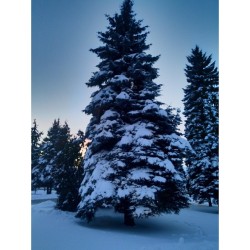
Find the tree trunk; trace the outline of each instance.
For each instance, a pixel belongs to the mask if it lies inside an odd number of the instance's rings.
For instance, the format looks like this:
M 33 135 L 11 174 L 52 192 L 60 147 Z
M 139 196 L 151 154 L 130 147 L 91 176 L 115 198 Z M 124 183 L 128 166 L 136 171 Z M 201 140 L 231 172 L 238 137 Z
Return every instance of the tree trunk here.
M 49 186 L 47 186 L 47 194 L 51 194 L 52 192 L 52 188 Z
M 208 199 L 209 207 L 212 207 L 212 203 L 211 198 Z
M 134 226 L 135 224 L 134 219 L 130 212 L 129 211 L 125 211 L 124 214 L 124 224 L 128 226 Z

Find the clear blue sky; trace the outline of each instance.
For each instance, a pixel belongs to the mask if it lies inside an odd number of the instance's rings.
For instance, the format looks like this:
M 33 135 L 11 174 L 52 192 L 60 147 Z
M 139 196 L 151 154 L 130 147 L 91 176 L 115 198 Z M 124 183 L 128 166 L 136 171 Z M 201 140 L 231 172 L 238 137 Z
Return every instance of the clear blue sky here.
M 90 118 L 81 111 L 90 101 L 90 96 L 94 89 L 88 88 L 85 84 L 94 72 L 99 61 L 96 55 L 89 51 L 90 48 L 96 48 L 101 44 L 97 36 L 97 31 L 105 31 L 108 24 L 105 14 L 113 15 L 115 12 L 119 12 L 122 0 L 32 0 L 32 120 L 36 119 L 40 130 L 46 134 L 54 119 L 60 118 L 62 123 L 67 120 L 72 133 L 76 133 L 78 129 L 85 130 Z M 191 53 L 191 49 L 197 44 L 208 55 L 212 54 L 213 59 L 218 66 L 218 0 L 134 0 L 134 9 L 138 19 L 143 19 L 143 25 L 148 25 L 150 33 L 146 42 L 153 43 L 149 52 L 153 55 L 161 54 L 159 61 L 154 65 L 159 68 L 159 76 L 155 82 L 163 84 L 160 101 L 182 109 L 183 88 L 187 85 L 184 70 L 187 61 L 186 57 Z

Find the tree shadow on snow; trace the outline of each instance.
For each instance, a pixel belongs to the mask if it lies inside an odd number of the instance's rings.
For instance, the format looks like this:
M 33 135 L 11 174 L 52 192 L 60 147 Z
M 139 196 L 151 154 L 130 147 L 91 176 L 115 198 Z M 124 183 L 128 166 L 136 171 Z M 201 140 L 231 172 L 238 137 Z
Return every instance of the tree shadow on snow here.
M 167 215 L 152 217 L 145 219 L 136 219 L 135 221 L 136 225 L 133 227 L 125 226 L 123 223 L 123 214 L 114 213 L 112 209 L 100 209 L 96 215 L 93 221 L 89 223 L 82 221 L 79 219 L 76 223 L 87 228 L 92 229 L 119 233 L 146 236 L 151 236 L 155 238 L 159 237 L 160 239 L 163 236 L 170 239 L 175 239 L 181 237 L 193 237 L 200 236 L 200 230 L 197 226 L 186 223 L 178 220 L 178 215 Z
M 202 205 L 198 205 L 194 204 L 196 205 L 191 205 L 190 208 L 192 210 L 205 213 L 218 214 L 219 212 L 218 206 L 209 207 L 209 206 Z

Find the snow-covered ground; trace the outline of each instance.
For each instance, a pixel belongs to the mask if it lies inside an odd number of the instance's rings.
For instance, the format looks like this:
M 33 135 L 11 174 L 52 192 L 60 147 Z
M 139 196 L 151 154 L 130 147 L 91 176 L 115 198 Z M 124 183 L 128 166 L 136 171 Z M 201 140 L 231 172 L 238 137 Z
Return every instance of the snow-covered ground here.
M 57 195 L 55 189 L 54 191 L 53 189 L 51 194 L 46 194 L 46 191 L 43 189 L 39 189 L 35 191 L 33 191 L 31 192 L 31 196 L 32 200 L 38 200 L 49 199 L 53 199 L 57 198 Z
M 97 212 L 95 220 L 88 224 L 79 219 L 74 217 L 74 213 L 60 211 L 55 209 L 55 201 L 49 200 L 36 204 L 32 205 L 32 250 L 130 250 L 213 250 L 218 249 L 218 208 L 214 207 L 210 208 L 203 205 L 192 205 L 190 208 L 181 210 L 179 215 L 168 214 L 147 219 L 137 219 L 135 227 L 128 227 L 123 225 L 123 215 L 115 213 L 110 209 L 102 209 Z M 38 199 L 39 194 L 32 194 L 32 199 Z M 41 200 L 47 196 L 40 193 Z M 51 199 L 55 198 L 55 193 L 52 198 Z

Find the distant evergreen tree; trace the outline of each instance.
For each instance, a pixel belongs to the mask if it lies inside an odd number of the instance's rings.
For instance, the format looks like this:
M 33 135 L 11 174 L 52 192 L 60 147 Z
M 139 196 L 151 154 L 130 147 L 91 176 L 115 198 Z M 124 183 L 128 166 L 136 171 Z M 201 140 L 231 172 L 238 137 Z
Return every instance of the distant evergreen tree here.
M 50 194 L 52 191 L 52 189 L 55 185 L 54 178 L 53 176 L 57 168 L 55 160 L 57 155 L 63 148 L 67 140 L 67 138 L 61 138 L 64 140 L 61 140 L 60 135 L 61 126 L 60 125 L 60 120 L 58 119 L 59 120 L 54 120 L 52 127 L 48 129 L 47 135 L 44 139 L 42 144 L 41 147 L 41 154 L 39 158 L 38 165 L 34 168 L 33 172 L 38 176 L 37 178 L 41 184 L 39 184 L 47 189 L 47 194 Z
M 70 129 L 66 121 L 62 127 L 60 124 L 56 134 L 54 134 L 55 136 L 53 139 L 53 146 L 52 151 L 53 157 L 53 161 L 49 161 L 53 164 L 51 164 L 52 168 L 50 173 L 53 179 L 54 184 L 53 186 L 56 190 L 61 180 L 60 175 L 60 174 L 66 163 L 67 159 L 70 156 L 66 153 L 68 146 L 69 142 L 71 138 Z
M 47 192 L 49 195 L 54 188 L 58 195 L 57 204 L 57 208 L 68 211 L 75 211 L 77 206 L 80 201 L 79 190 L 80 185 L 83 178 L 82 157 L 81 151 L 84 143 L 84 135 L 82 131 L 78 131 L 77 137 L 70 134 L 70 129 L 67 123 L 62 126 L 60 124 L 60 119 L 53 121 L 52 127 L 48 130 L 46 138 L 44 138 L 41 148 L 41 152 L 36 165 L 33 170 L 33 172 L 37 178 L 36 179 L 37 186 L 47 188 Z
M 183 167 L 184 163 L 184 159 L 186 156 L 188 151 L 190 155 L 191 151 L 192 152 L 190 148 L 187 149 L 189 150 L 183 150 L 183 146 L 182 148 L 178 143 L 175 142 L 179 140 L 179 136 L 180 136 L 184 135 L 180 132 L 179 125 L 182 123 L 180 115 L 181 112 L 180 109 L 173 108 L 173 107 L 169 105 L 165 110 L 166 110 L 167 114 L 167 121 L 170 126 L 174 129 L 175 133 L 177 136 L 172 135 L 172 141 L 169 146 L 169 152 L 168 156 L 171 161 L 177 170 L 181 173 L 182 173 L 182 176 L 185 176 L 184 180 L 186 181 L 186 174 Z M 185 145 L 187 144 L 189 145 L 186 141 Z
M 109 25 L 106 32 L 99 32 L 99 39 L 104 45 L 92 50 L 102 60 L 97 66 L 99 70 L 95 72 L 87 84 L 90 87 L 97 86 L 98 90 L 91 95 L 92 99 L 90 103 L 85 109 L 85 113 L 93 115 L 86 131 L 86 135 L 91 141 L 84 160 L 84 177 L 80 189 L 81 199 L 76 216 L 90 221 L 99 207 L 112 206 L 116 211 L 124 214 L 124 224 L 129 225 L 134 225 L 134 218 L 153 216 L 162 213 L 178 213 L 180 209 L 188 206 L 188 198 L 186 192 L 183 172 L 180 168 L 184 153 L 189 147 L 186 141 L 179 136 L 177 129 L 178 118 L 174 115 L 170 109 L 165 110 L 160 107 L 161 103 L 154 99 L 159 95 L 161 86 L 152 81 L 158 76 L 157 69 L 152 66 L 158 60 L 159 56 L 152 56 L 144 52 L 151 46 L 146 44 L 147 26 L 142 26 L 142 20 L 136 21 L 132 7 L 134 3 L 130 0 L 125 0 L 122 5 L 120 14 L 116 14 L 112 17 L 108 16 Z M 168 114 L 172 114 L 172 119 Z
M 217 68 L 215 66 L 215 62 L 211 62 L 212 58 L 211 55 L 207 57 L 197 45 L 190 56 L 186 57 L 190 65 L 186 65 L 185 71 L 188 84 L 184 90 L 184 97 L 183 101 L 184 105 L 184 114 L 186 118 L 185 129 L 185 135 L 195 152 L 195 154 L 189 156 L 187 162 L 189 181 L 189 190 L 193 199 L 201 203 L 207 201 L 211 207 L 212 205 L 212 199 L 218 203 L 218 128 L 219 124 L 218 107 L 218 102 L 219 76 Z
M 40 156 L 41 148 L 40 150 L 41 142 L 41 137 L 43 133 L 44 132 L 39 132 L 37 126 L 38 128 L 35 118 L 33 122 L 33 126 L 31 129 L 31 171 L 32 177 L 31 175 L 32 185 L 32 190 L 35 190 L 39 185 L 36 174 L 33 171 L 34 167 L 38 164 L 38 160 Z
M 55 175 L 55 180 L 57 184 L 56 189 L 58 196 L 57 204 L 57 208 L 68 211 L 75 211 L 80 201 L 80 196 L 78 191 L 83 178 L 83 174 L 82 161 L 83 159 L 81 151 L 83 146 L 84 140 L 84 135 L 82 131 L 79 131 L 77 136 L 69 138 L 64 146 L 63 150 L 57 154 L 56 162 L 59 167 Z M 61 131 L 66 133 L 65 135 L 66 137 L 68 132 L 67 129 L 67 125 L 64 125 Z

